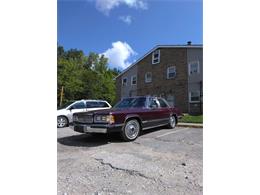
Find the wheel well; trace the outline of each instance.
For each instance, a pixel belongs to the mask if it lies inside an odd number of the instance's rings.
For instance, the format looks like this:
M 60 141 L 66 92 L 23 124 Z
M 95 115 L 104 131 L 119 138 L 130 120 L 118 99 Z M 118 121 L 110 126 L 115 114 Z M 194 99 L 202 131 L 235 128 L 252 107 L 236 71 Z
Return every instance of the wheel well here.
M 139 117 L 130 117 L 126 119 L 125 123 L 130 120 L 136 119 L 139 123 L 141 129 L 142 131 L 142 123 Z
M 172 114 L 172 116 L 174 116 L 176 121 L 176 125 L 178 122 L 178 118 L 176 114 Z

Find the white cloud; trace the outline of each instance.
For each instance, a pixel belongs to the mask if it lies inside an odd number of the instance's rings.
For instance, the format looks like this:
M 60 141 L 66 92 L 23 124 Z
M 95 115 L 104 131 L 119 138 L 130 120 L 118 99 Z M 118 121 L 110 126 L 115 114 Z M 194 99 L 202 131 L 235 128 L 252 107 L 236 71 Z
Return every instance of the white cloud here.
M 96 8 L 100 11 L 106 15 L 109 15 L 110 11 L 115 8 L 119 6 L 120 5 L 126 5 L 131 8 L 142 9 L 146 9 L 148 8 L 147 4 L 145 0 L 96 0 Z
M 129 15 L 125 16 L 120 16 L 119 19 L 120 20 L 129 25 L 132 23 L 132 17 Z
M 137 55 L 137 53 L 125 42 L 118 41 L 112 43 L 112 48 L 107 49 L 103 54 L 104 56 L 108 58 L 109 63 L 111 67 L 115 67 L 124 69 L 128 67 L 131 63 L 129 60 L 131 57 Z

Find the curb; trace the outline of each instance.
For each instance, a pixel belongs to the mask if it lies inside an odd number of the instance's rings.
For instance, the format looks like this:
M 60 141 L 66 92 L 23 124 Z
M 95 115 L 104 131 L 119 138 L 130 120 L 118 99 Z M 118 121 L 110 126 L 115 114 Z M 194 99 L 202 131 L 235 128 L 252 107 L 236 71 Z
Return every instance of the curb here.
M 178 123 L 177 126 L 180 127 L 186 127 L 199 128 L 203 128 L 203 124 L 189 123 Z

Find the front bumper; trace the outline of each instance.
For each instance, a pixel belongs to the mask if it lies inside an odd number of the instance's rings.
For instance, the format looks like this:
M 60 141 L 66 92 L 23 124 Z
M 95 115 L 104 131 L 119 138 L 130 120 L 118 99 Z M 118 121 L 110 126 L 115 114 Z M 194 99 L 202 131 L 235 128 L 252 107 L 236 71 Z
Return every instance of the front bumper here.
M 103 133 L 116 132 L 120 132 L 122 130 L 123 124 L 112 124 L 114 125 L 106 124 L 79 124 L 74 122 L 72 127 L 74 131 L 82 133 Z

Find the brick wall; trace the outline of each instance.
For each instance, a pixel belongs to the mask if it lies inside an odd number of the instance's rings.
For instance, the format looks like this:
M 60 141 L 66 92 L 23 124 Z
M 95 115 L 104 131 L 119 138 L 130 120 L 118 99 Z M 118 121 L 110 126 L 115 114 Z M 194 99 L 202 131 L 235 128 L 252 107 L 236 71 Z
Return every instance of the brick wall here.
M 138 63 L 137 84 L 138 82 L 137 89 L 137 95 L 154 95 L 161 96 L 166 98 L 173 93 L 175 101 L 175 106 L 179 107 L 183 112 L 188 112 L 188 94 L 187 61 L 187 48 L 160 48 L 160 63 L 156 64 L 152 64 L 152 54 L 148 55 L 142 60 Z M 167 79 L 167 67 L 176 65 L 176 71 L 177 73 L 175 78 L 171 79 Z M 145 83 L 145 72 L 152 72 L 152 83 Z

